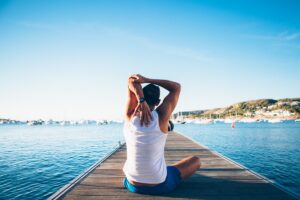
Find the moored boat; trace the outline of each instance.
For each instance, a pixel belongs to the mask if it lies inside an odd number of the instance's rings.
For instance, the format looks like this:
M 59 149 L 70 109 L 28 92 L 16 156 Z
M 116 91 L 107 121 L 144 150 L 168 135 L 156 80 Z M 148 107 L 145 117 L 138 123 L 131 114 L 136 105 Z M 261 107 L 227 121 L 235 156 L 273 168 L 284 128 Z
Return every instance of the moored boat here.
M 239 122 L 248 123 L 253 123 L 259 121 L 257 119 L 253 118 L 243 118 L 242 120 L 241 118 Z
M 271 123 L 281 123 L 283 121 L 280 119 L 268 119 L 268 122 Z

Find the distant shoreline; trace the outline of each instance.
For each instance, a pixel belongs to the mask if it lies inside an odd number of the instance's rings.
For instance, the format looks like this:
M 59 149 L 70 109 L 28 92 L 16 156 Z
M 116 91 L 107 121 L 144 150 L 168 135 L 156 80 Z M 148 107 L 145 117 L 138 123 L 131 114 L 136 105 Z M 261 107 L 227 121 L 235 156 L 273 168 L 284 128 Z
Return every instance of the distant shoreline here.
M 284 99 L 275 100 L 273 99 L 262 99 L 246 101 L 233 104 L 227 107 L 222 108 L 218 108 L 203 110 L 187 111 L 183 111 L 173 114 L 172 119 L 176 120 L 189 119 L 224 119 L 224 120 L 228 119 L 247 120 L 245 119 L 268 120 L 274 119 L 287 120 L 294 120 L 300 118 L 300 98 L 286 98 Z
M 300 98 L 287 98 L 283 99 L 276 100 L 272 99 L 262 99 L 246 101 L 233 104 L 227 107 L 204 110 L 188 111 L 181 111 L 176 113 L 171 116 L 171 120 L 176 123 L 196 122 L 201 124 L 210 123 L 217 121 L 232 122 L 232 121 L 239 122 L 252 122 L 269 121 L 272 123 L 288 120 L 296 120 L 300 119 Z M 26 124 L 31 125 L 56 124 L 65 126 L 66 125 L 80 125 L 89 124 L 104 125 L 114 123 L 122 123 L 124 120 L 51 120 L 53 119 L 45 120 L 41 119 L 21 121 L 20 120 L 6 119 L 0 118 L 0 124 Z

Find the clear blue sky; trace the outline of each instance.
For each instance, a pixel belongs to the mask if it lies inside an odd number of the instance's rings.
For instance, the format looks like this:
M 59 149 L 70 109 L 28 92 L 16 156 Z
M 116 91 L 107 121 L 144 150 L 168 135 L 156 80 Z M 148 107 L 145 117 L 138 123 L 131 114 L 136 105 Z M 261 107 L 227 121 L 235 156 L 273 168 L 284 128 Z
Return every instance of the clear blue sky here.
M 135 72 L 149 77 L 176 80 L 182 84 L 182 94 L 176 111 L 202 109 L 226 106 L 233 103 L 250 99 L 300 97 L 300 2 L 288 0 L 276 1 L 217 1 L 213 0 L 195 1 L 145 1 L 141 0 L 133 1 L 59 0 L 38 0 L 10 1 L 0 0 L 0 117 L 8 117 L 20 119 L 45 118 L 64 119 L 82 119 L 121 118 L 124 109 L 127 76 Z

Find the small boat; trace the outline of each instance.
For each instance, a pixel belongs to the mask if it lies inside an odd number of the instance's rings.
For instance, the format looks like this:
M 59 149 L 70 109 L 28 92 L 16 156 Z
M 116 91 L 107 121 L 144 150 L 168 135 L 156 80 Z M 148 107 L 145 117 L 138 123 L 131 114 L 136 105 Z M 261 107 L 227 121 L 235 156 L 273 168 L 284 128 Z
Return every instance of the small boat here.
M 247 123 L 253 123 L 259 121 L 257 119 L 251 118 L 244 118 L 240 120 L 240 122 Z
M 70 121 L 70 125 L 78 125 L 78 122 L 74 120 L 75 121 Z
M 45 125 L 49 125 L 53 124 L 53 120 L 49 119 L 51 120 L 47 120 L 43 123 L 45 123 Z
M 82 125 L 87 125 L 89 123 L 88 120 L 81 120 L 77 122 L 79 123 L 77 124 Z
M 185 124 L 186 122 L 183 117 L 182 111 L 181 113 L 180 111 L 177 115 L 177 116 L 174 121 L 174 124 Z
M 296 119 L 295 122 L 300 122 L 300 119 Z
M 231 119 L 228 118 L 224 120 L 224 123 L 231 123 L 235 120 Z
M 226 120 L 219 118 L 218 119 L 214 119 L 214 123 L 223 122 Z
M 280 119 L 269 119 L 268 122 L 271 123 L 281 123 L 283 121 Z
M 201 119 L 199 120 L 195 120 L 195 122 L 193 123 L 200 124 L 210 124 L 214 123 L 214 120 L 210 119 Z
M 27 125 L 32 126 L 35 124 L 33 123 L 35 122 L 31 121 L 27 123 Z
M 195 120 L 191 119 L 186 119 L 185 122 L 188 123 L 194 123 Z
M 70 125 L 70 122 L 68 121 L 61 121 L 60 124 L 62 126 Z
M 96 124 L 99 125 L 106 125 L 110 123 L 106 120 L 99 120 L 101 121 L 97 121 Z
M 40 125 L 44 124 L 42 123 L 44 122 L 39 120 L 37 121 L 33 120 L 35 121 L 30 121 L 26 124 L 30 126 Z

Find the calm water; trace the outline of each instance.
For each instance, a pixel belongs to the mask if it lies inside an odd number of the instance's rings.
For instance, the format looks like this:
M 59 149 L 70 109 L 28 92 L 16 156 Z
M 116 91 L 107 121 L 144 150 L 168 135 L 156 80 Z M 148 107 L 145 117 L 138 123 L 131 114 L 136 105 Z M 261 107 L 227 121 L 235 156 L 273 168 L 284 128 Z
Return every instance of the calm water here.
M 214 150 L 251 169 L 284 186 L 300 195 L 300 123 L 296 123 L 292 121 L 274 124 L 266 123 L 239 123 L 235 124 L 236 128 L 232 129 L 230 124 L 219 123 L 208 125 L 197 125 L 193 124 L 181 125 L 177 125 L 177 131 L 181 132 L 199 142 Z
M 99 126 L 92 125 L 82 126 L 38 126 L 16 125 L 0 125 L 0 199 L 44 199 L 50 196 L 54 192 L 67 183 L 110 151 L 116 146 L 119 140 L 123 140 L 121 124 L 111 124 L 113 125 Z M 266 176 L 271 179 L 300 194 L 300 123 L 288 122 L 277 124 L 262 123 L 236 124 L 236 129 L 231 129 L 229 124 L 225 124 L 221 123 L 209 125 L 197 125 L 193 124 L 177 125 L 176 130 L 196 140 L 212 149 L 221 153 L 257 172 Z
M 46 126 L 9 125 L 0 127 L 0 199 L 44 199 L 49 196 L 82 172 L 114 148 L 122 138 L 121 129 L 121 125 L 97 126 L 93 125 L 85 126 L 68 126 L 64 127 L 58 126 Z

